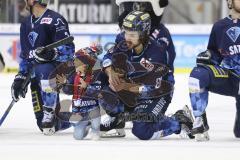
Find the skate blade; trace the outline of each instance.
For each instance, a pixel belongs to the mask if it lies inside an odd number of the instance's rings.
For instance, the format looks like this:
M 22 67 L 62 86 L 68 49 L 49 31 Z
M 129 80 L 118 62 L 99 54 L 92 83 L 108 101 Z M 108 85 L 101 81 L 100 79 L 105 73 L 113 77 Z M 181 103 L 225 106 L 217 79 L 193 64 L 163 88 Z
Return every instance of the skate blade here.
M 124 129 L 114 129 L 112 130 L 111 130 L 107 132 L 101 131 L 100 133 L 100 137 L 103 138 L 112 138 L 121 137 L 125 137 L 126 136 L 125 131 Z
M 54 134 L 55 132 L 55 128 L 54 127 L 52 128 L 43 128 L 43 134 L 47 136 L 50 136 Z
M 195 134 L 195 140 L 199 142 L 205 141 L 209 141 L 210 139 L 208 132 L 205 132 L 201 134 Z

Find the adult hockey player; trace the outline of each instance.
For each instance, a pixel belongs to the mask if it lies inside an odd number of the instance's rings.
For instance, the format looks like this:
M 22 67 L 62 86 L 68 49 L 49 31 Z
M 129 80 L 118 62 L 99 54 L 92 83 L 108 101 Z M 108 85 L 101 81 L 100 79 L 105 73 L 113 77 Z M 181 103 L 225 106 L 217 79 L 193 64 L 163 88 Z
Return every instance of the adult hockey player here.
M 128 14 L 133 10 L 137 10 L 149 13 L 152 21 L 151 26 L 150 32 L 151 38 L 152 39 L 157 42 L 157 45 L 159 45 L 161 50 L 165 50 L 168 58 L 167 62 L 167 66 L 170 68 L 170 72 L 168 78 L 168 80 L 172 82 L 173 84 L 175 83 L 173 74 L 174 70 L 174 66 L 173 65 L 176 55 L 174 45 L 170 34 L 168 30 L 165 26 L 165 25 L 161 23 L 161 21 L 165 7 L 167 7 L 168 3 L 168 0 L 116 0 L 116 3 L 119 7 L 119 17 L 118 19 L 119 23 L 119 27 L 122 28 L 123 20 L 126 16 Z M 114 126 L 118 120 L 117 119 L 113 114 L 109 114 L 111 115 L 105 119 L 101 125 L 101 129 L 106 130 L 105 125 L 111 124 L 112 128 L 116 128 Z M 125 41 L 124 37 L 124 33 L 121 33 L 117 35 L 116 40 L 116 44 L 120 44 Z M 120 136 L 124 136 L 123 132 L 124 133 L 122 129 L 123 129 L 125 125 L 124 121 L 118 125 L 117 129 L 119 132 Z M 118 77 L 114 76 L 112 76 L 111 78 L 110 76 L 110 81 L 118 81 Z M 120 110 L 124 110 L 120 107 L 119 111 Z M 127 106 L 125 109 L 126 110 Z M 118 128 L 123 128 L 121 129 Z
M 127 50 L 118 45 L 115 46 L 104 58 L 103 62 L 104 72 L 108 75 L 109 79 L 109 86 L 113 91 L 118 92 L 120 87 L 124 81 L 121 77 L 121 75 L 117 72 L 116 68 L 112 67 L 114 62 L 112 61 L 115 54 L 120 54 L 118 53 L 127 54 L 129 62 L 137 62 L 145 64 L 158 63 L 164 64 L 168 65 L 168 58 L 166 49 L 162 50 L 161 46 L 158 45 L 158 43 L 150 38 L 151 21 L 150 14 L 138 11 L 133 11 L 127 15 L 123 22 L 124 38 L 127 46 Z M 146 99 L 139 99 L 138 102 L 132 113 L 137 116 L 145 114 L 152 118 L 150 122 L 146 122 L 138 119 L 133 119 L 133 126 L 132 133 L 138 138 L 143 140 L 156 139 L 173 134 L 174 133 L 179 134 L 183 128 L 182 129 L 183 125 L 187 131 L 192 128 L 192 121 L 188 109 L 178 111 L 171 117 L 163 116 L 168 107 L 171 101 L 172 96 L 170 92 L 164 96 L 156 98 Z M 113 123 L 109 123 L 101 126 L 101 131 L 108 131 L 112 129 L 118 129 L 123 126 L 121 126 L 121 118 L 119 118 L 114 118 L 118 120 Z M 118 117 L 119 111 L 115 111 L 116 106 L 112 106 L 114 110 L 107 110 L 109 113 Z M 171 74 L 172 73 L 168 73 L 163 79 L 168 81 L 174 85 L 172 81 L 168 79 Z M 145 91 L 146 88 L 139 87 L 139 92 Z M 112 81 L 111 77 L 116 76 L 119 78 Z M 115 61 L 119 61 L 116 58 Z M 123 134 L 118 136 L 124 136 Z M 106 108 L 111 109 L 111 107 Z M 121 105 L 121 102 L 118 104 Z
M 43 47 L 57 41 L 67 37 L 70 35 L 67 21 L 59 14 L 51 10 L 47 9 L 48 0 L 26 0 L 27 8 L 31 14 L 21 25 L 20 30 L 21 52 L 20 56 L 22 60 L 19 66 L 19 72 L 15 77 L 14 81 L 12 85 L 12 96 L 13 100 L 17 102 L 20 97 L 25 97 L 27 90 L 21 90 L 21 87 L 29 73 L 32 74 L 31 79 L 32 102 L 37 122 L 38 127 L 42 130 L 45 135 L 50 135 L 59 130 L 69 127 L 69 123 L 61 123 L 55 118 L 54 114 L 55 110 L 59 107 L 59 96 L 57 92 L 53 89 L 54 83 L 54 76 L 50 77 L 50 73 L 54 70 L 59 63 L 67 61 L 73 57 L 74 49 L 74 44 L 63 45 L 59 47 L 49 50 L 41 50 L 37 47 Z
M 5 63 L 2 55 L 0 51 L 0 72 L 4 69 L 5 65 Z
M 189 81 L 190 97 L 194 115 L 195 116 L 195 120 L 192 131 L 192 134 L 196 135 L 196 140 L 201 141 L 205 140 L 209 140 L 208 129 L 209 131 L 209 126 L 207 120 L 206 112 L 206 108 L 208 104 L 208 95 L 209 91 L 215 93 L 227 96 L 235 97 L 236 101 L 236 114 L 234 128 L 233 130 L 235 137 L 240 138 L 240 103 L 239 86 L 240 64 L 240 52 L 239 47 L 240 41 L 239 37 L 240 29 L 239 25 L 240 11 L 240 0 L 227 0 L 227 3 L 230 10 L 229 16 L 216 22 L 213 26 L 210 36 L 207 51 L 200 53 L 197 57 L 197 65 L 191 72 Z

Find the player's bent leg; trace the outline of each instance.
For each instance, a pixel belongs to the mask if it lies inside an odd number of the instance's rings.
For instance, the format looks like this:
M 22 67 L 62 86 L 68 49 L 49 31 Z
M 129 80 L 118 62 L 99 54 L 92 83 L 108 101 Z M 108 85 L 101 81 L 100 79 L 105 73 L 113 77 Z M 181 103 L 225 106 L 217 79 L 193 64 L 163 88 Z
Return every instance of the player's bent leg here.
M 142 140 L 156 140 L 169 135 L 176 133 L 180 133 L 181 128 L 179 122 L 169 117 L 165 117 L 167 118 L 158 122 L 147 122 L 133 121 L 133 125 L 132 132 L 136 137 Z
M 43 112 L 42 127 L 44 135 L 51 135 L 55 133 L 55 109 L 58 103 L 58 94 L 55 89 L 56 89 L 56 82 L 54 77 L 52 76 L 55 68 L 56 68 L 54 64 L 46 63 L 44 64 L 39 64 L 35 66 L 35 70 L 36 78 L 40 81 L 41 89 L 41 93 L 43 104 Z
M 42 106 L 43 104 L 41 94 L 41 89 L 37 80 L 35 79 L 37 78 L 32 78 L 31 81 L 31 86 L 30 84 L 32 99 L 32 103 L 35 116 L 36 120 L 37 120 L 37 124 L 40 130 L 42 131 L 42 125 L 43 111 Z
M 137 137 L 140 139 L 144 140 L 153 139 L 157 139 L 176 133 L 176 134 L 181 132 L 181 126 L 178 120 L 174 117 L 168 117 L 163 114 L 168 106 L 169 104 L 169 100 L 167 95 L 166 97 L 162 97 L 157 99 L 145 100 L 141 101 L 141 102 L 135 109 L 134 114 L 135 112 L 135 117 L 139 117 L 141 118 L 141 119 L 133 121 L 133 126 L 132 133 Z M 147 118 L 142 118 L 141 117 L 145 116 Z
M 100 126 L 101 118 L 100 117 L 96 117 L 98 118 L 91 119 L 91 135 L 92 133 L 91 138 L 93 140 L 99 140 L 100 138 Z
M 90 122 L 88 121 L 81 121 L 76 124 L 74 124 L 74 131 L 73 135 L 74 139 L 79 140 L 81 140 L 87 136 L 90 128 Z
M 207 106 L 208 102 L 208 90 L 205 88 L 208 88 L 210 84 L 210 78 L 211 74 L 209 70 L 203 67 L 195 67 L 192 71 L 190 75 L 189 82 L 189 87 L 191 104 L 193 109 L 193 113 L 195 117 L 195 121 L 194 122 L 192 131 L 192 135 L 194 135 L 196 140 L 199 141 L 209 140 L 209 137 L 207 132 L 209 128 L 206 122 L 205 110 Z
M 156 124 L 154 124 L 150 122 L 143 122 L 133 121 L 133 126 L 132 131 L 133 135 L 134 135 L 141 140 L 150 140 L 153 136 L 155 132 L 156 132 L 155 127 Z

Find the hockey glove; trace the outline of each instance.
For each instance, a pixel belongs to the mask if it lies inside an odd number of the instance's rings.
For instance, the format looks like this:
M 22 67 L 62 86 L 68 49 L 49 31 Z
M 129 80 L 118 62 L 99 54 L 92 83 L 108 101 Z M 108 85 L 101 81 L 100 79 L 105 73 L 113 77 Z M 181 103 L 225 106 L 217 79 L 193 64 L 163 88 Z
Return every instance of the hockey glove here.
M 18 101 L 20 97 L 26 98 L 25 97 L 25 96 L 27 92 L 27 87 L 24 88 L 22 87 L 27 77 L 26 76 L 21 74 L 22 73 L 18 73 L 15 77 L 14 81 L 11 87 L 11 91 L 12 99 L 16 102 Z
M 201 65 L 205 64 L 210 65 L 219 65 L 221 63 L 222 59 L 219 55 L 214 52 L 210 50 L 205 50 L 207 51 L 202 52 L 197 55 L 197 61 L 196 59 L 197 64 Z
M 44 49 L 44 47 L 39 47 L 33 52 L 33 56 L 36 61 L 40 63 L 44 63 L 49 62 L 55 60 L 58 54 L 58 50 L 56 48 L 49 50 Z

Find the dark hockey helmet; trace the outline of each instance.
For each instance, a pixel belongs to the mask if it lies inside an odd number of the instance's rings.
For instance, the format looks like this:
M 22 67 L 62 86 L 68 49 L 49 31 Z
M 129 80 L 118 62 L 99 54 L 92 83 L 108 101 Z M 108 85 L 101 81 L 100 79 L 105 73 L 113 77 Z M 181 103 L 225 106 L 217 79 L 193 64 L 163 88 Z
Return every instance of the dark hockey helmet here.
M 149 13 L 152 21 L 151 32 L 152 32 L 157 28 L 158 28 L 162 18 L 163 12 L 165 8 L 168 4 L 168 0 L 116 0 L 116 3 L 119 7 L 119 15 L 118 20 L 120 29 L 122 26 L 123 20 L 126 16 L 128 14 L 132 11 L 134 10 L 138 10 L 140 11 Z
M 123 29 L 125 30 L 132 31 L 136 31 L 140 33 L 141 36 L 141 34 L 145 34 L 149 35 L 150 34 L 151 22 L 150 14 L 139 11 L 133 11 L 127 15 L 124 19 L 123 24 Z
M 140 37 L 140 41 L 144 44 L 146 44 L 148 42 L 151 28 L 151 19 L 149 14 L 139 11 L 133 11 L 127 15 L 124 19 L 122 27 L 123 30 L 132 31 L 136 31 L 138 32 Z

